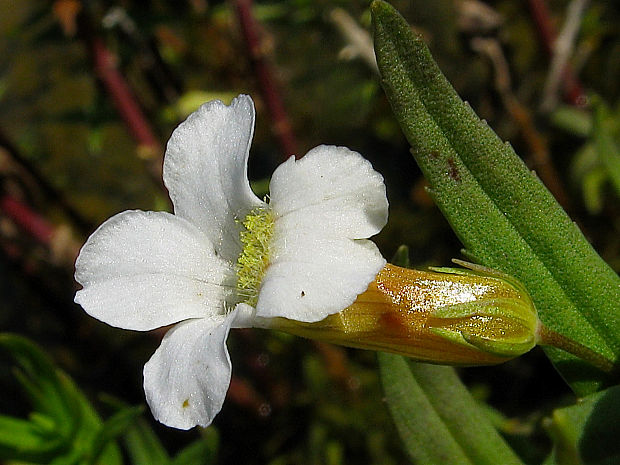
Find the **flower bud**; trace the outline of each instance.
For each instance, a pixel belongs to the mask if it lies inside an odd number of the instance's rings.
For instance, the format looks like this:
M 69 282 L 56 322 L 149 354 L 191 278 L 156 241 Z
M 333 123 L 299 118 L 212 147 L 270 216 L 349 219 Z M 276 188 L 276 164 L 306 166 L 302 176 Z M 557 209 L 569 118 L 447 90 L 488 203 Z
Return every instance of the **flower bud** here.
M 271 323 L 271 327 L 297 335 L 347 346 L 396 353 L 424 362 L 455 365 L 483 365 L 499 363 L 527 352 L 536 345 L 539 322 L 534 304 L 523 286 L 515 279 L 496 271 L 464 262 L 457 262 L 471 269 L 437 268 L 427 272 L 386 265 L 367 289 L 351 306 L 316 323 L 305 323 L 279 318 Z

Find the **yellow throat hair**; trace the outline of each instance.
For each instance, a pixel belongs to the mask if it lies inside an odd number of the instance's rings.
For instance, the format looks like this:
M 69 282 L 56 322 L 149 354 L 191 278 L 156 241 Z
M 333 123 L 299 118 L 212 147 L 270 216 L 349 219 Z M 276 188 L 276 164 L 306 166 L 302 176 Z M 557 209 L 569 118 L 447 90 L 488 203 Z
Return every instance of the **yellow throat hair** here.
M 274 220 L 271 211 L 266 208 L 258 208 L 251 211 L 242 222 L 245 229 L 240 232 L 240 239 L 243 245 L 243 249 L 238 259 L 237 266 L 237 287 L 238 295 L 244 298 L 244 302 L 252 306 L 256 306 L 260 286 L 270 259 L 270 244 L 274 227 Z

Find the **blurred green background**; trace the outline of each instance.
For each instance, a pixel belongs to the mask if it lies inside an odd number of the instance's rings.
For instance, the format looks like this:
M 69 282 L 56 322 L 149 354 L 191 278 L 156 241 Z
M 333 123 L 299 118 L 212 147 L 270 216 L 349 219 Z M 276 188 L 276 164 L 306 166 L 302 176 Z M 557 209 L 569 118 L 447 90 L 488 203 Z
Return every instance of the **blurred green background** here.
M 76 285 L 72 278 L 74 254 L 90 232 L 109 216 L 126 209 L 162 210 L 171 208 L 158 176 L 165 143 L 175 125 L 202 102 L 218 97 L 226 102 L 239 93 L 251 94 L 257 107 L 257 123 L 249 170 L 257 194 L 264 195 L 271 171 L 292 152 L 300 155 L 320 143 L 344 145 L 363 154 L 386 179 L 390 209 L 389 225 L 375 239 L 388 260 L 402 243 L 408 245 L 414 266 L 445 265 L 459 254 L 460 244 L 424 190 L 425 184 L 387 103 L 371 59 L 370 15 L 367 1 L 206 1 L 0 0 L 0 331 L 18 333 L 35 341 L 72 377 L 105 419 L 115 411 L 106 395 L 136 406 L 144 403 L 142 369 L 164 333 L 137 333 L 114 329 L 87 316 L 72 300 Z M 589 1 L 569 53 L 570 74 L 553 79 L 550 35 L 562 32 L 570 1 L 532 1 L 415 0 L 391 2 L 426 39 L 438 63 L 460 94 L 536 171 L 606 261 L 620 270 L 620 185 L 594 143 L 602 130 L 617 144 L 620 139 L 620 9 L 616 2 Z M 225 406 L 210 429 L 217 431 L 216 463 L 279 464 L 408 464 L 384 404 L 374 353 L 337 347 L 261 330 L 236 330 L 229 339 L 234 378 Z M 575 399 L 538 348 L 526 356 L 498 367 L 461 369 L 461 376 L 478 398 L 492 405 L 489 413 L 508 440 L 528 463 L 540 463 L 551 447 L 544 423 L 552 408 Z M 0 352 L 0 413 L 24 418 L 31 408 L 12 373 L 12 358 Z M 171 455 L 201 436 L 200 431 L 180 432 L 158 425 L 148 413 L 143 416 Z M 280 102 L 285 115 L 273 111 Z

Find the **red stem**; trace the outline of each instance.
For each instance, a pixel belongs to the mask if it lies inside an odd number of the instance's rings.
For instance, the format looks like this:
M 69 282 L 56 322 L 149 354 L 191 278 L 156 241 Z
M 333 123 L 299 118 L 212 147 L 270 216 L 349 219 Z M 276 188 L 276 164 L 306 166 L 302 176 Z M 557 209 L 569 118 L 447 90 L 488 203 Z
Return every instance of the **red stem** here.
M 238 19 L 250 58 L 255 71 L 263 98 L 272 118 L 274 130 L 285 160 L 291 155 L 297 154 L 297 143 L 281 97 L 275 82 L 274 74 L 264 54 L 259 32 L 260 26 L 252 14 L 252 0 L 234 0 Z
M 10 196 L 5 194 L 0 199 L 0 209 L 21 228 L 43 245 L 50 245 L 52 237 L 54 233 L 54 226 L 45 219 L 35 212 L 28 206 Z
M 547 54 L 551 56 L 553 53 L 553 45 L 557 36 L 557 32 L 551 20 L 551 15 L 548 6 L 544 0 L 528 0 L 531 15 L 537 28 L 537 30 L 543 46 Z
M 134 95 L 126 81 L 117 68 L 115 56 L 108 50 L 100 37 L 94 37 L 89 43 L 93 58 L 95 73 L 103 84 L 110 96 L 121 117 L 133 136 L 139 144 L 157 150 L 161 149 L 158 139 L 153 132 Z
M 557 37 L 557 32 L 553 24 L 550 11 L 545 0 L 528 0 L 530 13 L 534 22 L 541 41 L 546 52 L 549 56 L 553 55 L 555 42 Z M 564 99 L 571 104 L 577 106 L 583 106 L 586 99 L 584 90 L 580 82 L 568 64 L 563 71 L 563 87 Z
M 48 182 L 42 174 L 38 171 L 37 167 L 24 157 L 4 132 L 0 128 L 0 145 L 10 157 L 13 162 L 25 171 L 30 178 L 36 182 L 38 188 L 42 190 L 45 195 L 62 208 L 64 212 L 81 231 L 85 233 L 92 230 L 92 226 L 77 210 L 73 208 L 64 195 Z

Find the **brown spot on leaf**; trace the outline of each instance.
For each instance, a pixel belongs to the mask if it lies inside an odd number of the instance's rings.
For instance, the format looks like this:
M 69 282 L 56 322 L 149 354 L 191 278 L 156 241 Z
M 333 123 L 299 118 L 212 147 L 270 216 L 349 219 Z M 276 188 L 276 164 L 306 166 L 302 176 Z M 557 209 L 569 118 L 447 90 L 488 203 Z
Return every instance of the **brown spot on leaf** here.
M 459 182 L 461 179 L 461 177 L 454 159 L 451 157 L 447 159 L 447 160 L 449 168 L 448 172 L 450 177 L 455 181 Z

